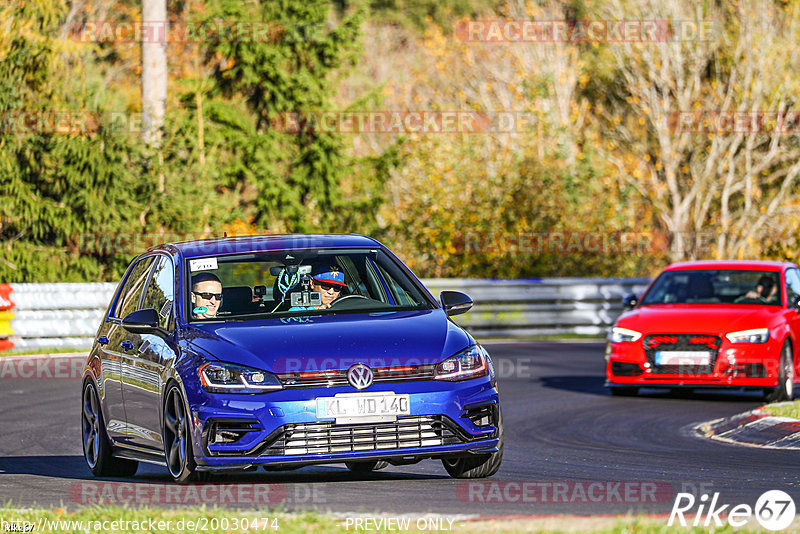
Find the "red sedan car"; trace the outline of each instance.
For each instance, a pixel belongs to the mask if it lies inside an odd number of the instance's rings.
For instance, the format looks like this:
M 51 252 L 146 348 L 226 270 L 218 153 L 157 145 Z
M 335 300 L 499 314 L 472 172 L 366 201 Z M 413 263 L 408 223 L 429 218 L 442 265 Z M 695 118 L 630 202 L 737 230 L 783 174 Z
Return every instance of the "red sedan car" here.
M 758 261 L 699 261 L 673 264 L 666 268 L 647 288 L 641 298 L 631 295 L 624 298 L 627 310 L 619 318 L 610 333 L 606 353 L 606 385 L 615 395 L 634 395 L 643 387 L 692 388 L 741 388 L 762 390 L 769 401 L 791 399 L 799 362 L 792 356 L 800 350 L 800 269 L 793 263 Z

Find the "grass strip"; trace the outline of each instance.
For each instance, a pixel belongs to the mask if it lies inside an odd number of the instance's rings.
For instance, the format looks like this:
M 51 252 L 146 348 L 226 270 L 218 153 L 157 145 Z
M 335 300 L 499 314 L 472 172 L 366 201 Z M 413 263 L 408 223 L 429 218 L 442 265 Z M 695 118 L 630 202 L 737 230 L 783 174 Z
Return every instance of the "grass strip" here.
M 796 419 L 800 419 L 800 400 L 794 400 L 796 401 L 791 401 L 769 404 L 762 407 L 761 410 L 774 416 L 795 418 Z

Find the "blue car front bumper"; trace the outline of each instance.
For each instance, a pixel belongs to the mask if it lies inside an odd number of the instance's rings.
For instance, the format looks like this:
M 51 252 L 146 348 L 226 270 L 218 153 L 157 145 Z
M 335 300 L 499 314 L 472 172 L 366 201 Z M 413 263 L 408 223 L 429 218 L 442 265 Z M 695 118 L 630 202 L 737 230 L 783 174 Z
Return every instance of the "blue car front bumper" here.
M 385 391 L 409 395 L 411 413 L 392 422 L 335 425 L 333 419 L 321 420 L 317 418 L 316 398 L 358 392 L 353 387 L 300 388 L 255 395 L 223 394 L 207 393 L 198 387 L 189 387 L 186 392 L 193 418 L 193 444 L 195 459 L 199 469 L 234 469 L 256 465 L 333 463 L 363 459 L 386 459 L 398 463 L 410 463 L 424 458 L 489 453 L 498 447 L 498 420 L 499 404 L 498 391 L 487 377 L 455 383 L 430 380 L 385 383 L 369 388 L 369 394 Z

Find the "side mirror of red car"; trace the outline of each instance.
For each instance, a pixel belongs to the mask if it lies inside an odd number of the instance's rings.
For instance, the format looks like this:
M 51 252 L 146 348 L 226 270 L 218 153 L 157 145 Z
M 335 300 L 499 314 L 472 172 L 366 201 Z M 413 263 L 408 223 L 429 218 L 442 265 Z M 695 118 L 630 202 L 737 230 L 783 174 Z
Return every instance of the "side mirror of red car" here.
M 638 299 L 636 295 L 631 293 L 625 296 L 622 300 L 623 306 L 625 310 L 629 310 L 636 306 Z

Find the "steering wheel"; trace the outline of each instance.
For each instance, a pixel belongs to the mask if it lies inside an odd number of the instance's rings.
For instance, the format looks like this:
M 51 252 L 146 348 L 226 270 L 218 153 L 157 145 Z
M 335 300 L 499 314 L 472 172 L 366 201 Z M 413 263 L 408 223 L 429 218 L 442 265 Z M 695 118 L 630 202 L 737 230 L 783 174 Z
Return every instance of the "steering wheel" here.
M 336 306 L 341 302 L 348 299 L 355 298 L 368 299 L 368 297 L 362 295 L 356 294 L 352 294 L 350 295 L 346 295 L 339 298 L 334 301 L 330 306 L 332 308 Z

